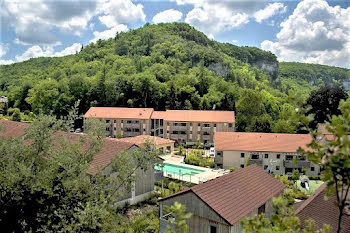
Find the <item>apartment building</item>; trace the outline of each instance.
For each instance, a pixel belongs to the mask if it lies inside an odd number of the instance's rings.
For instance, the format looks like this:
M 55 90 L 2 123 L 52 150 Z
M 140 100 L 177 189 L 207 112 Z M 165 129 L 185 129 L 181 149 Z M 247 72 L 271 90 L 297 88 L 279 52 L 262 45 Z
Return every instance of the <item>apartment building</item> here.
M 106 124 L 106 136 L 113 137 L 132 137 L 142 135 L 150 135 L 151 127 L 150 121 L 153 110 L 152 108 L 130 108 L 108 107 L 91 107 L 88 111 L 84 116 L 84 119 L 89 118 L 96 118 L 105 120 Z
M 111 137 L 128 137 L 142 135 L 147 135 L 156 136 L 168 139 L 173 140 L 178 144 L 183 144 L 192 145 L 196 143 L 198 139 L 206 146 L 210 146 L 214 145 L 214 132 L 233 132 L 235 125 L 235 116 L 233 111 L 219 111 L 197 110 L 177 110 L 155 111 L 151 108 L 123 108 L 101 107 L 91 107 L 84 117 L 87 118 L 92 117 L 106 120 L 106 134 Z
M 308 134 L 290 134 L 268 133 L 253 133 L 231 132 L 217 132 L 214 139 L 215 143 L 215 162 L 218 167 L 228 169 L 232 167 L 245 167 L 246 164 L 256 164 L 262 167 L 266 170 L 268 169 L 275 174 L 284 174 L 291 173 L 296 169 L 300 171 L 306 169 L 306 174 L 311 175 L 318 175 L 320 172 L 320 167 L 316 164 L 314 164 L 302 156 L 297 152 L 300 147 L 306 150 L 307 148 L 307 144 L 311 142 L 312 136 Z
M 198 139 L 205 145 L 210 147 L 214 142 L 214 132 L 233 132 L 235 125 L 235 117 L 233 111 L 218 111 L 196 110 L 168 110 L 163 112 L 153 112 L 151 121 L 152 125 L 151 135 L 167 138 L 175 141 L 180 144 L 194 145 Z

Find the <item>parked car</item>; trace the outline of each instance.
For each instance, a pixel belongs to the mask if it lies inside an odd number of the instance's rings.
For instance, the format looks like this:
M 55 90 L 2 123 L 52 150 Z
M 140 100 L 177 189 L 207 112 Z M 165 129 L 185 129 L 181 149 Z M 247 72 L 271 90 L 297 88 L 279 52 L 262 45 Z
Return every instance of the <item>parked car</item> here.
M 211 147 L 209 153 L 210 156 L 213 157 L 215 156 L 215 148 L 213 147 Z

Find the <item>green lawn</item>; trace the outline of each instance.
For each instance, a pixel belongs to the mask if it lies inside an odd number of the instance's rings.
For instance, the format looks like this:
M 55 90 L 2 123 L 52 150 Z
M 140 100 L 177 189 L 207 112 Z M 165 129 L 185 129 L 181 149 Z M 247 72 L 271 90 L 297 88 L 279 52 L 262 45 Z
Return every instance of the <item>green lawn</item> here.
M 319 180 L 310 180 L 309 184 L 310 188 L 310 189 L 308 192 L 305 188 L 301 187 L 300 182 L 300 181 L 299 179 L 296 183 L 298 189 L 305 193 L 305 194 L 309 194 L 309 195 L 314 193 L 321 184 L 322 186 L 323 181 Z

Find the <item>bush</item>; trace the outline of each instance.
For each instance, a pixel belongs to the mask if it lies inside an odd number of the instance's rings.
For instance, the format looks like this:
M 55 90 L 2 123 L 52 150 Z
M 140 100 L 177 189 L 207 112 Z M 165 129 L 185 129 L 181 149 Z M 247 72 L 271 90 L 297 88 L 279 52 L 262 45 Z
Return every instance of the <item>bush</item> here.
M 214 159 L 209 157 L 203 157 L 204 153 L 204 151 L 200 150 L 192 150 L 186 157 L 185 159 L 185 163 L 188 164 L 204 167 L 208 167 L 213 168 L 215 167 Z

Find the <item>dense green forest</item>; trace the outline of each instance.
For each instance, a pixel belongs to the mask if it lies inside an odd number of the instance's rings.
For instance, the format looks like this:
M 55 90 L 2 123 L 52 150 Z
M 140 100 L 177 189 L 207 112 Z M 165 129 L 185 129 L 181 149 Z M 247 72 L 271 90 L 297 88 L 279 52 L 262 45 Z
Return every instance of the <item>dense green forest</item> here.
M 91 106 L 109 106 L 152 107 L 157 110 L 172 109 L 216 109 L 237 111 L 237 131 L 294 132 L 295 126 L 289 117 L 297 106 L 290 99 L 296 96 L 304 101 L 312 90 L 325 84 L 337 84 L 350 79 L 349 69 L 298 63 L 278 63 L 276 55 L 254 47 L 241 47 L 226 43 L 220 43 L 209 39 L 202 33 L 183 23 L 153 25 L 147 24 L 141 28 L 120 33 L 108 40 L 101 40 L 83 47 L 78 54 L 56 58 L 38 58 L 10 65 L 0 66 L 0 95 L 6 95 L 9 99 L 9 107 L 19 108 L 22 112 L 51 113 L 57 116 L 66 115 L 75 101 L 80 100 L 79 111 L 84 114 Z

